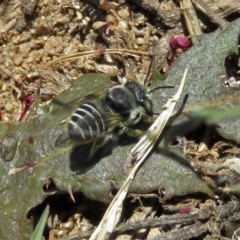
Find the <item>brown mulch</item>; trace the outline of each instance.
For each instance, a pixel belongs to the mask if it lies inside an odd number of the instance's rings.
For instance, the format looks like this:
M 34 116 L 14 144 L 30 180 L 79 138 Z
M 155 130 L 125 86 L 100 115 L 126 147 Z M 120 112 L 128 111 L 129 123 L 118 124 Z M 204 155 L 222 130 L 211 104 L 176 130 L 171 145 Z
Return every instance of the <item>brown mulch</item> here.
M 35 1 L 25 0 L 20 1 L 12 0 L 10 1 L 0 1 L 0 115 L 2 122 L 16 122 L 24 109 L 24 99 L 28 96 L 40 97 L 40 106 L 47 104 L 62 91 L 68 89 L 72 82 L 81 75 L 91 72 L 106 73 L 119 76 L 120 81 L 125 81 L 124 76 L 128 79 L 144 79 L 148 71 L 150 58 L 146 56 L 108 55 L 85 56 L 74 60 L 67 60 L 48 67 L 49 63 L 61 56 L 81 52 L 106 48 L 119 49 L 131 49 L 141 52 L 157 53 L 157 67 L 162 74 L 168 71 L 167 59 L 171 57 L 169 42 L 172 37 L 189 35 L 186 24 L 182 15 L 182 8 L 177 1 L 110 1 L 106 0 L 93 2 L 101 2 L 100 10 L 87 1 L 67 0 L 50 1 L 44 0 Z M 232 190 L 229 185 L 238 181 L 240 172 L 238 165 L 239 157 L 239 147 L 224 140 L 217 140 L 210 149 L 202 147 L 191 139 L 181 139 L 181 143 L 185 146 L 187 155 L 193 166 L 203 173 L 203 178 L 210 184 L 219 187 L 219 195 L 212 199 L 199 195 L 180 197 L 174 198 L 166 202 L 161 201 L 161 193 L 156 192 L 146 195 L 132 195 L 126 200 L 121 224 L 119 224 L 114 234 L 113 239 L 238 239 L 238 230 L 240 226 L 240 204 L 238 200 L 238 193 Z M 86 199 L 82 196 L 81 204 L 65 222 L 60 222 L 56 214 L 54 221 L 49 221 L 50 239 L 88 239 L 100 220 L 106 208 L 105 204 Z M 196 10 L 202 33 L 207 33 L 215 30 L 225 22 L 239 18 L 240 2 L 236 0 L 219 1 L 201 0 L 193 0 L 193 6 Z M 205 8 L 205 13 L 199 10 L 201 2 Z

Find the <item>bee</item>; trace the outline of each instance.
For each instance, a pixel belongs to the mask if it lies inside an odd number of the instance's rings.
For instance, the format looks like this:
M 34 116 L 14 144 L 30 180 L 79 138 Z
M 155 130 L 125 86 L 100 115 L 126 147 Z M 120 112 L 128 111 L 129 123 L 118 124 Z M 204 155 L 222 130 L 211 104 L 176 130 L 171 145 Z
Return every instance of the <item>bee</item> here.
M 74 113 L 70 117 L 68 124 L 68 136 L 72 139 L 82 144 L 93 143 L 87 160 L 91 159 L 99 148 L 103 146 L 111 140 L 116 132 L 120 135 L 124 133 L 131 137 L 138 137 L 144 132 L 139 129 L 133 129 L 134 126 L 141 121 L 148 122 L 148 123 L 153 121 L 153 115 L 152 102 L 150 97 L 152 92 L 156 89 L 164 87 L 158 87 L 146 93 L 146 90 L 138 83 L 134 81 L 112 86 L 98 93 L 89 95 L 82 100 L 80 105 Z

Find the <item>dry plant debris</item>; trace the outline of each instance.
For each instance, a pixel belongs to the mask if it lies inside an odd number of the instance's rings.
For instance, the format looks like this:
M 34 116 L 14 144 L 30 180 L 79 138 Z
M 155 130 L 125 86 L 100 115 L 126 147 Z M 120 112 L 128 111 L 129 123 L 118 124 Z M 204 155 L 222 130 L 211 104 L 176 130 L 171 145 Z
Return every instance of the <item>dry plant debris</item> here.
M 67 60 L 57 64 L 48 69 L 48 65 L 62 56 L 87 51 L 100 51 L 102 47 L 110 49 L 128 49 L 140 52 L 147 51 L 155 54 L 158 58 L 158 68 L 166 73 L 168 67 L 167 62 L 168 55 L 171 54 L 169 44 L 171 38 L 177 36 L 184 36 L 184 31 L 180 23 L 180 7 L 173 1 L 161 1 L 154 4 L 149 1 L 94 1 L 100 4 L 102 12 L 99 16 L 95 7 L 86 1 L 67 0 L 49 1 L 44 0 L 34 1 L 27 0 L 21 1 L 0 1 L 0 120 L 4 122 L 13 122 L 18 120 L 24 108 L 24 99 L 29 96 L 39 97 L 40 105 L 46 104 L 59 93 L 68 88 L 76 78 L 87 72 L 100 72 L 124 75 L 132 79 L 138 79 L 148 71 L 149 59 L 145 56 L 139 56 L 129 57 L 123 54 L 101 56 L 97 55 L 81 57 L 73 61 Z M 128 220 L 117 227 L 114 234 L 119 234 L 116 239 L 153 238 L 160 234 L 160 239 L 187 239 L 199 237 L 199 239 L 218 239 L 223 230 L 226 239 L 238 239 L 240 205 L 236 193 L 229 185 L 239 180 L 239 172 L 238 159 L 239 147 L 223 141 L 216 142 L 212 148 L 200 151 L 197 143 L 181 138 L 181 143 L 193 165 L 201 172 L 212 187 L 222 186 L 223 196 L 219 199 L 200 199 L 196 197 L 177 198 L 164 203 L 159 195 L 164 194 L 164 189 L 152 196 L 135 196 L 126 208 L 133 207 L 129 214 L 124 213 Z M 77 213 L 68 219 L 67 223 L 57 221 L 50 233 L 50 239 L 62 238 L 66 239 L 74 239 L 69 233 L 75 234 L 76 238 L 88 238 L 97 224 L 82 216 L 82 209 L 78 209 Z M 221 26 L 228 22 L 222 18 L 230 18 L 238 14 L 240 7 L 239 1 L 213 1 L 203 0 L 204 5 L 199 5 L 199 0 L 192 1 L 194 7 L 205 6 L 205 13 L 210 20 Z M 206 22 L 199 18 L 198 20 L 202 31 L 211 31 Z M 213 181 L 211 177 L 215 175 L 218 181 Z
M 126 180 L 112 201 L 107 210 L 100 223 L 92 235 L 90 240 L 99 239 L 105 239 L 109 237 L 112 233 L 119 221 L 123 210 L 122 207 L 130 187 L 134 179 L 136 174 L 145 160 L 156 143 L 165 126 L 171 115 L 176 103 L 181 95 L 184 85 L 185 80 L 187 73 L 187 69 L 186 69 L 183 76 L 177 92 L 171 99 L 164 105 L 163 110 L 156 120 L 141 138 L 139 141 L 131 151 L 131 157 L 134 162 L 137 161 L 137 162 L 129 174 Z

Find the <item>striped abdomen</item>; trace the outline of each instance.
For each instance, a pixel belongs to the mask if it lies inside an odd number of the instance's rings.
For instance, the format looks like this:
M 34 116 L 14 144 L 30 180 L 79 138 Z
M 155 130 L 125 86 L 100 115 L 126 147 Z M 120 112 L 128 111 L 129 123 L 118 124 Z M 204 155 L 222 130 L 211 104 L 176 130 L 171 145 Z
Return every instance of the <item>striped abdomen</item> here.
M 68 133 L 71 138 L 81 141 L 85 141 L 93 139 L 105 132 L 105 129 L 109 128 L 108 127 L 106 121 L 104 121 L 104 111 L 100 108 L 96 106 L 96 104 L 87 102 L 80 106 L 72 116 L 68 126 Z
M 93 23 L 99 21 L 104 22 L 106 21 L 105 14 L 105 13 L 101 8 L 97 7 L 88 1 L 87 2 L 86 0 L 84 5 L 90 18 Z

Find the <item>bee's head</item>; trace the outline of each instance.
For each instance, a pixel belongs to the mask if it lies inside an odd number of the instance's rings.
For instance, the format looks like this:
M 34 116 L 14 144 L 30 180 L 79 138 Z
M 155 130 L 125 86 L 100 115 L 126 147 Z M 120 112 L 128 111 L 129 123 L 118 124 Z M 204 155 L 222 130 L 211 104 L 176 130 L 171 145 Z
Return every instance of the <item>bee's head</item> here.
M 153 114 L 152 102 L 149 96 L 154 91 L 162 87 L 155 88 L 147 93 L 146 92 L 141 85 L 135 82 L 128 82 L 124 85 L 118 85 L 111 88 L 110 89 L 105 98 L 105 102 L 110 109 L 115 113 L 121 115 L 124 120 L 124 126 L 128 126 L 137 124 L 144 116 Z
M 134 82 L 127 82 L 125 85 L 132 93 L 135 97 L 138 106 L 143 108 L 145 110 L 146 114 L 151 114 L 152 112 L 152 102 L 146 94 L 144 90 L 138 83 Z
M 112 88 L 110 90 L 106 96 L 105 101 L 108 106 L 114 112 L 121 115 L 123 117 L 125 126 L 135 125 L 137 123 L 141 120 L 143 115 L 150 114 L 152 111 L 152 106 L 151 102 L 146 95 L 141 87 L 137 83 L 131 82 L 129 83 L 124 84 L 126 85 L 119 85 Z

